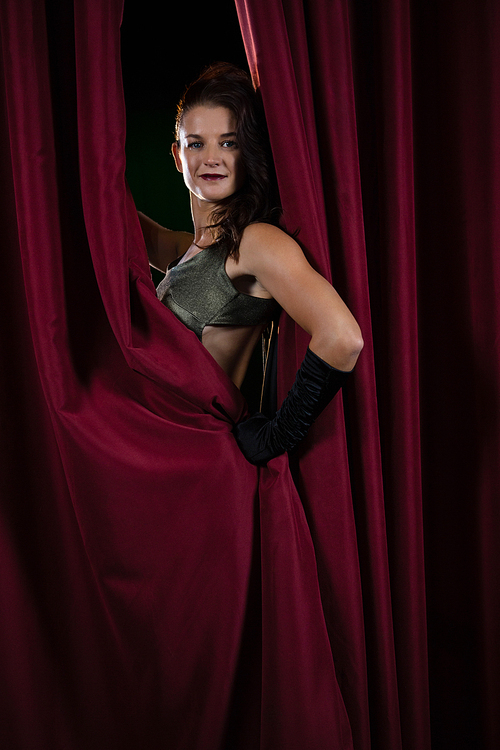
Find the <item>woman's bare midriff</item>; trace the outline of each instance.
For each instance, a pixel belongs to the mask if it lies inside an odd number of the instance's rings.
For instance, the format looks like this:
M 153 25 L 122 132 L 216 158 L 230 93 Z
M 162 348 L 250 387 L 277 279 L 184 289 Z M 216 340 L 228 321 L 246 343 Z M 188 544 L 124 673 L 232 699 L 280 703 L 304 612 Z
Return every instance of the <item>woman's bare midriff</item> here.
M 202 343 L 209 352 L 235 384 L 240 387 L 243 381 L 254 348 L 265 326 L 213 326 L 209 325 L 204 328 L 202 336 Z
M 266 326 L 241 326 L 209 325 L 204 328 L 202 335 L 202 343 L 221 367 L 239 388 L 245 376 L 253 350 L 263 331 Z M 225 270 L 234 287 L 239 291 L 245 294 L 270 299 L 270 295 L 261 287 L 255 277 L 243 274 L 239 270 L 238 261 L 230 257 L 226 259 Z M 204 250 L 191 243 L 181 260 L 179 265 L 185 262 Z

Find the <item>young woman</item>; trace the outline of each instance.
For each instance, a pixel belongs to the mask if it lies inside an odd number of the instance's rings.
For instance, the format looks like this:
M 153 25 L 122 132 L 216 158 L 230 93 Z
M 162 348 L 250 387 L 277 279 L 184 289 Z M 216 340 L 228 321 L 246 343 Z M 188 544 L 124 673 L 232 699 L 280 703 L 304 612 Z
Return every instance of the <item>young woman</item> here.
M 274 419 L 257 414 L 235 427 L 235 436 L 245 456 L 254 463 L 265 463 L 271 458 L 295 447 L 316 417 L 336 393 L 355 364 L 363 345 L 360 329 L 354 318 L 334 288 L 310 266 L 298 244 L 277 226 L 276 209 L 266 155 L 264 131 L 260 124 L 258 98 L 246 73 L 229 64 L 221 63 L 209 67 L 188 89 L 179 104 L 172 154 L 190 192 L 194 234 L 167 230 L 140 213 L 140 218 L 151 265 L 167 274 L 156 290 L 162 302 L 197 335 L 201 342 L 237 386 L 241 386 L 254 347 L 278 304 L 311 336 L 310 344 L 294 385 Z

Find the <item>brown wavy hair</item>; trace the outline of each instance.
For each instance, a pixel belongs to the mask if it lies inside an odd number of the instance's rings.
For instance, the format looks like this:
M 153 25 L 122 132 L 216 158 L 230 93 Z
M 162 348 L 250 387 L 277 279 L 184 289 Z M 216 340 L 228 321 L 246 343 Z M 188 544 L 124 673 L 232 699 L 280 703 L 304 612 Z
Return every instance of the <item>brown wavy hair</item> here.
M 175 128 L 175 138 L 179 145 L 179 133 L 184 115 L 196 106 L 221 106 L 231 110 L 236 120 L 236 137 L 246 172 L 244 185 L 230 196 L 220 202 L 210 215 L 210 227 L 217 229 L 214 244 L 224 244 L 228 249 L 228 254 L 236 258 L 244 229 L 253 222 L 265 222 L 277 225 L 281 214 L 278 193 L 261 99 L 253 87 L 250 77 L 245 71 L 230 63 L 220 62 L 208 66 L 186 90 L 178 104 Z

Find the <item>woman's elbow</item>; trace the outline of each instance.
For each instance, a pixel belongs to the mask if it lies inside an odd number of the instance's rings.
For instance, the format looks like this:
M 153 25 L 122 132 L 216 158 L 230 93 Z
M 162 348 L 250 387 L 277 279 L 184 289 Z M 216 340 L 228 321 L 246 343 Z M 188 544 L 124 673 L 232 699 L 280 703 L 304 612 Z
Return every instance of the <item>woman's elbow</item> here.
M 354 367 L 359 357 L 364 346 L 364 342 L 360 330 L 350 332 L 343 336 L 341 340 L 337 342 L 336 350 L 339 364 L 338 367 L 343 370 L 352 370 Z
M 358 327 L 356 332 L 353 332 L 350 337 L 350 342 L 351 356 L 357 360 L 364 346 L 364 342 L 361 331 Z
M 363 348 L 364 344 L 361 332 L 357 326 L 353 326 L 334 334 L 332 330 L 324 331 L 320 333 L 313 334 L 310 344 L 311 350 L 329 364 L 337 369 L 345 371 L 349 371 L 353 369 Z

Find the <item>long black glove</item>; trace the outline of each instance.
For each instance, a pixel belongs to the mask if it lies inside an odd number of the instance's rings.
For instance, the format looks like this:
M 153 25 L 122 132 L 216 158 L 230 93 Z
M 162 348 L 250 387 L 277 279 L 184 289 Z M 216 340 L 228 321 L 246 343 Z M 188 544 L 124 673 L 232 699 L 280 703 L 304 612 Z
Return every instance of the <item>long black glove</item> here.
M 233 431 L 239 447 L 249 462 L 256 464 L 265 464 L 272 458 L 285 452 L 293 450 L 305 436 L 313 422 L 343 385 L 350 373 L 335 369 L 325 362 L 308 348 L 304 359 L 297 373 L 295 382 L 272 421 L 259 412 L 245 421 L 236 425 Z

